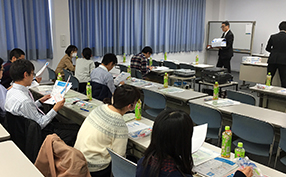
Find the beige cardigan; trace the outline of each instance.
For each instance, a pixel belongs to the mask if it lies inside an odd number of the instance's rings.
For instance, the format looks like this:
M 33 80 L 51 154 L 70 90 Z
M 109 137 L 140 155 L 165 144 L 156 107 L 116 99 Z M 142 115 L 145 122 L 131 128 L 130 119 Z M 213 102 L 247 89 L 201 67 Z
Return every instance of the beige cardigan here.
M 55 72 L 58 76 L 58 73 L 61 73 L 61 76 L 64 77 L 64 74 L 63 69 L 64 69 L 68 70 L 67 69 L 71 71 L 75 71 L 75 68 L 72 62 L 72 58 L 70 57 L 66 54 L 65 55 L 61 60 L 58 65 L 55 71 Z

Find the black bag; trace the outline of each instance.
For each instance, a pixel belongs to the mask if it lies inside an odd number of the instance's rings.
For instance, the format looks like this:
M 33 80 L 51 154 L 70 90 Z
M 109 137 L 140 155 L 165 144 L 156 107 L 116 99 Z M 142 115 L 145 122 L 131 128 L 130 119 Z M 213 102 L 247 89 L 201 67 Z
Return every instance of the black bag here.
M 202 79 L 204 82 L 213 83 L 218 82 L 220 84 L 224 84 L 233 79 L 233 76 L 230 74 L 226 72 L 228 71 L 224 68 L 207 68 L 202 71 Z

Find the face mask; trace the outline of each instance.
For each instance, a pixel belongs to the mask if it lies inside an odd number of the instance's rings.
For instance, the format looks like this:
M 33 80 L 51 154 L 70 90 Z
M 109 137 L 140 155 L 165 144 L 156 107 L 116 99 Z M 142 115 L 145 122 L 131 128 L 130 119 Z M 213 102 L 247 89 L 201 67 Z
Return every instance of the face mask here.
M 73 52 L 72 57 L 76 57 L 77 55 L 77 53 L 74 53 Z

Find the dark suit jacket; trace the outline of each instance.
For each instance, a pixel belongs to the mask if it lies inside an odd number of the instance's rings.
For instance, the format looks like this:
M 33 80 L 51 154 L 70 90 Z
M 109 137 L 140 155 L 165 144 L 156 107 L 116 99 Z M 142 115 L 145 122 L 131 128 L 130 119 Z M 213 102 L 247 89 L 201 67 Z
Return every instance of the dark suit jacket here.
M 279 33 L 272 35 L 271 35 L 266 48 L 267 51 L 270 52 L 270 57 L 269 55 L 268 63 L 273 64 L 281 64 L 286 65 L 286 32 L 279 32 Z
M 92 87 L 92 97 L 101 101 L 103 101 L 104 98 L 111 98 L 112 96 L 112 94 L 108 87 L 106 85 L 100 84 L 99 83 L 90 81 L 90 83 Z
M 222 49 L 219 49 L 219 53 L 218 54 L 220 59 L 231 59 L 231 58 L 233 55 L 233 46 L 234 36 L 232 32 L 231 31 L 230 29 L 224 38 L 226 39 L 226 47 L 222 47 Z

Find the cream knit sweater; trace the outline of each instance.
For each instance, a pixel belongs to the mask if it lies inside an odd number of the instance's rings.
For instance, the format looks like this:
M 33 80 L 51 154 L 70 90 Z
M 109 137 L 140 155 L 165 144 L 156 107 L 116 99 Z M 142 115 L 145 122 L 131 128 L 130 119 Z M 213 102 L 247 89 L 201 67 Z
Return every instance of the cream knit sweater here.
M 82 152 L 86 159 L 88 163 L 88 167 L 90 172 L 94 172 L 99 171 L 104 169 L 108 166 L 111 161 L 111 158 L 106 148 L 108 147 L 123 156 L 125 155 L 128 138 L 128 129 L 123 118 L 121 114 L 115 112 L 108 108 L 108 105 L 103 105 L 94 109 L 88 116 L 83 123 L 78 133 L 76 141 L 74 147 Z

